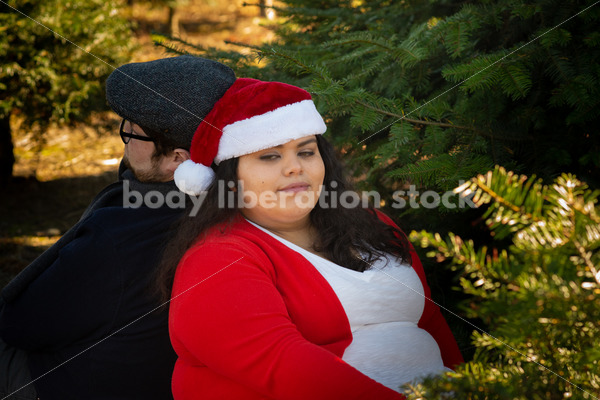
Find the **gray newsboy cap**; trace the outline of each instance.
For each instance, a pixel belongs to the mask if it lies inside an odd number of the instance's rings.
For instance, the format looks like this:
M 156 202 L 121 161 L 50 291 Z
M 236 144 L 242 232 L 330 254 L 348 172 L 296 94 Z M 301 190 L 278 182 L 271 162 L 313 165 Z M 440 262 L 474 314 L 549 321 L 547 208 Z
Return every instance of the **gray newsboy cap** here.
M 146 62 L 125 64 L 111 73 L 106 82 L 106 98 L 111 108 L 120 116 L 145 128 L 166 134 L 178 147 L 189 149 L 195 129 L 236 79 L 233 71 L 228 67 L 220 63 L 194 56 L 185 55 Z

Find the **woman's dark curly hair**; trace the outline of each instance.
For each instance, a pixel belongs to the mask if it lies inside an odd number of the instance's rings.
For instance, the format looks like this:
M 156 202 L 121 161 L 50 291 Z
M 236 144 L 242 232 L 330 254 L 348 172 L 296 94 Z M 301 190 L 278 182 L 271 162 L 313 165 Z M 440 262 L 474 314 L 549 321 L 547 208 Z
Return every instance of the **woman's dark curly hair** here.
M 315 250 L 323 252 L 326 258 L 344 267 L 362 272 L 370 268 L 370 264 L 385 253 L 393 254 L 407 264 L 411 264 L 409 245 L 405 236 L 401 231 L 381 221 L 372 208 L 350 207 L 323 207 L 319 201 L 310 214 L 311 223 L 319 234 L 314 243 Z M 220 163 L 218 167 L 213 165 L 215 172 L 215 180 L 208 189 L 200 211 L 194 216 L 189 216 L 193 205 L 189 201 L 186 212 L 177 225 L 177 233 L 168 243 L 158 270 L 156 283 L 158 292 L 164 301 L 169 299 L 176 268 L 179 261 L 188 249 L 201 240 L 211 227 L 222 224 L 224 230 L 241 214 L 236 204 L 231 207 L 219 206 L 219 192 L 224 187 L 217 182 L 237 182 L 238 159 L 234 158 Z M 330 197 L 353 189 L 345 176 L 343 167 L 336 155 L 332 145 L 320 135 L 316 135 L 318 148 L 325 167 L 324 185 L 321 194 L 328 193 Z

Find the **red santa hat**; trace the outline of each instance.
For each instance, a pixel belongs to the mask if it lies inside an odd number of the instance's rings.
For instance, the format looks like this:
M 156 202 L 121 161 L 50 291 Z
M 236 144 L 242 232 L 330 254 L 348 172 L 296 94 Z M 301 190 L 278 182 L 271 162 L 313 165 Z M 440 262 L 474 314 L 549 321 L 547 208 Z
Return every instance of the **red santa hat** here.
M 209 187 L 214 179 L 214 173 L 211 167 L 212 163 L 218 164 L 222 161 L 283 144 L 306 136 L 321 134 L 326 131 L 326 126 L 307 91 L 294 86 L 278 82 L 267 82 L 246 78 L 238 78 L 199 125 L 193 137 L 190 150 L 191 160 L 184 161 L 176 170 L 174 176 L 175 183 L 180 190 L 191 195 L 198 195 Z

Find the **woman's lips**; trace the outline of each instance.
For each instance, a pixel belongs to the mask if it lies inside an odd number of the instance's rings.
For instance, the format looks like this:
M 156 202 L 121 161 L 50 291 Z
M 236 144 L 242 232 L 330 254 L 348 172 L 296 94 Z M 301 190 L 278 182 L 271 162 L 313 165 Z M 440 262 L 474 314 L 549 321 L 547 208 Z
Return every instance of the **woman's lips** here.
M 280 189 L 279 190 L 279 191 L 288 192 L 299 192 L 308 190 L 308 189 L 310 185 L 305 183 L 295 183 L 286 186 Z

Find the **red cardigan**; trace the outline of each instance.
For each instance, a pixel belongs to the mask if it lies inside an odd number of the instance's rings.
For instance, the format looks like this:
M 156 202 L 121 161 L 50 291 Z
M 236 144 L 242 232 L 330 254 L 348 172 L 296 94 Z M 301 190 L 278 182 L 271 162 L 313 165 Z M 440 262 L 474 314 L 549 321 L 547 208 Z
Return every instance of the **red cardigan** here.
M 214 233 L 199 245 L 190 249 L 182 259 L 176 273 L 170 308 L 169 326 L 172 344 L 179 357 L 174 370 L 172 386 L 175 399 L 234 399 L 238 400 L 265 399 L 329 400 L 338 399 L 404 399 L 402 395 L 376 382 L 343 361 L 341 357 L 352 339 L 349 323 L 341 303 L 325 279 L 304 257 L 244 220 L 239 220 L 224 234 Z M 451 367 L 463 361 L 452 335 L 438 308 L 430 301 L 426 301 L 424 311 L 418 325 L 429 332 L 439 344 L 445 365 Z M 427 298 L 430 294 L 420 261 L 413 251 L 413 267 L 421 278 Z

